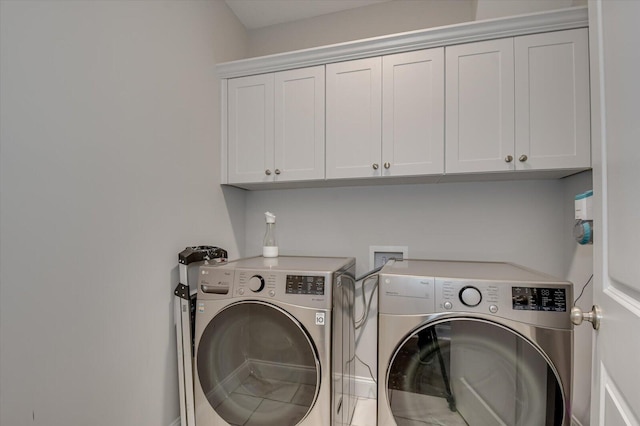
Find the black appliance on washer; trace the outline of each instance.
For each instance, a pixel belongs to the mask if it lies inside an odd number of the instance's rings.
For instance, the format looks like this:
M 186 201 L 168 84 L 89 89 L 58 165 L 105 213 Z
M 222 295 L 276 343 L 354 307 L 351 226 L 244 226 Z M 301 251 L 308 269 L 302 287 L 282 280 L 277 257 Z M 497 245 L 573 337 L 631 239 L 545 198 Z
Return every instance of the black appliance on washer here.
M 190 282 L 197 281 L 198 266 L 213 263 L 218 264 L 227 260 L 227 251 L 221 248 L 213 246 L 191 246 L 180 252 L 178 256 L 180 281 L 174 291 L 174 321 L 176 329 L 179 389 L 181 426 L 195 426 L 195 419 L 193 385 L 193 368 L 195 323 L 195 306 L 197 294 L 197 286 L 190 286 Z

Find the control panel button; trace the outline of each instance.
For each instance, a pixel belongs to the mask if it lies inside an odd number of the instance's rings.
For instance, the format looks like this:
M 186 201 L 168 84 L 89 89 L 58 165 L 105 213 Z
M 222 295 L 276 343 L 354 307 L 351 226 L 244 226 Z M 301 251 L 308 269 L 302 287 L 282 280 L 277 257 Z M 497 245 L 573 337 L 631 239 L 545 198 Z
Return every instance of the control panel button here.
M 269 296 L 274 297 L 275 295 L 275 291 L 273 290 L 269 290 Z
M 489 311 L 492 313 L 497 313 L 498 311 L 498 306 L 494 305 L 492 305 L 489 307 Z
M 244 291 L 245 292 L 243 288 L 240 288 L 238 291 L 238 292 L 240 295 L 244 295 Z
M 462 288 L 459 294 L 460 301 L 465 305 L 469 307 L 475 307 L 479 305 L 482 299 L 482 296 L 480 292 L 477 288 L 471 286 L 467 286 Z
M 448 301 L 443 304 L 444 309 L 449 310 L 451 310 L 453 307 L 452 303 Z
M 249 288 L 254 292 L 259 292 L 264 289 L 265 283 L 265 282 L 262 276 L 258 275 L 253 275 L 249 280 Z

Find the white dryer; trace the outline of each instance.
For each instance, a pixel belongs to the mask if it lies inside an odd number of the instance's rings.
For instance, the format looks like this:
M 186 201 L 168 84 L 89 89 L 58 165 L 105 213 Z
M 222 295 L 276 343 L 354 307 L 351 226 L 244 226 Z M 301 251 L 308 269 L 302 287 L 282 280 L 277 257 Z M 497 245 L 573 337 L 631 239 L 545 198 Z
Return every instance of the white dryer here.
M 407 260 L 388 263 L 379 273 L 378 426 L 426 425 L 469 426 L 570 426 L 573 336 L 569 313 L 573 292 L 571 283 L 509 263 Z
M 250 258 L 219 265 L 201 266 L 199 275 L 196 320 L 195 399 L 196 422 L 198 426 L 254 425 L 273 426 L 308 426 L 349 425 L 355 404 L 353 375 L 355 350 L 353 310 L 355 259 L 348 258 L 292 257 L 283 256 L 276 258 Z

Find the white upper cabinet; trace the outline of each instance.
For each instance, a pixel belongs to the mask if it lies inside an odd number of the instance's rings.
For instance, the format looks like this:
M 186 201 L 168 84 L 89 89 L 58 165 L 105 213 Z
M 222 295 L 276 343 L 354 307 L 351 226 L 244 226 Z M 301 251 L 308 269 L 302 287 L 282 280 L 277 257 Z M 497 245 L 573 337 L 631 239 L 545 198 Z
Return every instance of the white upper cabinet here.
M 381 134 L 381 69 L 382 61 L 380 57 L 329 64 L 326 67 L 326 179 L 380 176 Z
M 444 48 L 431 49 L 327 65 L 327 178 L 355 178 L 389 176 L 413 176 L 443 173 L 444 167 Z
M 586 29 L 578 29 L 466 44 L 448 47 L 446 51 L 447 74 L 446 79 L 446 173 L 460 173 L 567 169 L 584 169 L 590 167 L 590 147 L 588 38 Z
M 306 68 L 275 73 L 275 171 L 276 181 L 291 181 L 324 179 L 325 173 L 325 75 L 324 65 L 311 68 Z
M 474 180 L 478 179 L 549 178 L 566 176 L 591 167 L 588 35 L 588 7 L 577 7 L 422 30 L 218 64 L 216 70 L 223 98 L 221 183 L 250 189 L 383 183 L 409 183 Z
M 230 79 L 228 85 L 228 183 L 267 182 L 273 180 L 272 173 L 274 169 L 274 109 L 273 105 L 274 95 L 274 74 L 268 74 Z
M 509 38 L 446 47 L 446 173 L 501 171 L 513 170 L 514 130 L 514 75 L 513 38 Z
M 228 183 L 233 184 L 324 179 L 324 66 L 313 67 L 232 79 L 228 80 Z
M 382 155 L 381 160 L 383 176 L 404 176 L 438 174 L 444 173 L 444 48 L 431 49 L 385 56 L 383 58 Z
M 545 33 L 515 38 L 515 91 L 516 131 L 515 158 L 518 169 L 530 170 L 586 168 L 591 166 L 588 35 L 588 29 L 578 29 L 568 31 Z

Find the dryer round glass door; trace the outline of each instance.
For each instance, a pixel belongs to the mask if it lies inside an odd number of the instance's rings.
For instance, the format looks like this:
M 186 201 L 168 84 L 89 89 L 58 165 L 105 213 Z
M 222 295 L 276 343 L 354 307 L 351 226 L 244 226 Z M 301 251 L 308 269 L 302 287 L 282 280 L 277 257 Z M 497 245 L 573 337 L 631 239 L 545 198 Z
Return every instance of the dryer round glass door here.
M 409 424 L 441 424 L 449 426 L 493 426 L 498 425 L 521 426 L 558 426 L 563 424 L 565 409 L 562 389 L 555 370 L 547 359 L 534 345 L 517 333 L 501 325 L 484 320 L 465 318 L 428 323 L 417 329 L 402 341 L 393 354 L 387 373 L 386 382 L 387 393 L 390 409 L 398 425 Z
M 197 351 L 197 373 L 204 393 L 211 406 L 223 420 L 232 425 L 241 425 L 245 424 L 291 426 L 298 424 L 307 414 L 313 405 L 318 393 L 320 372 L 317 352 L 311 340 L 297 320 L 280 308 L 266 303 L 251 301 L 230 305 L 213 318 L 203 332 Z

